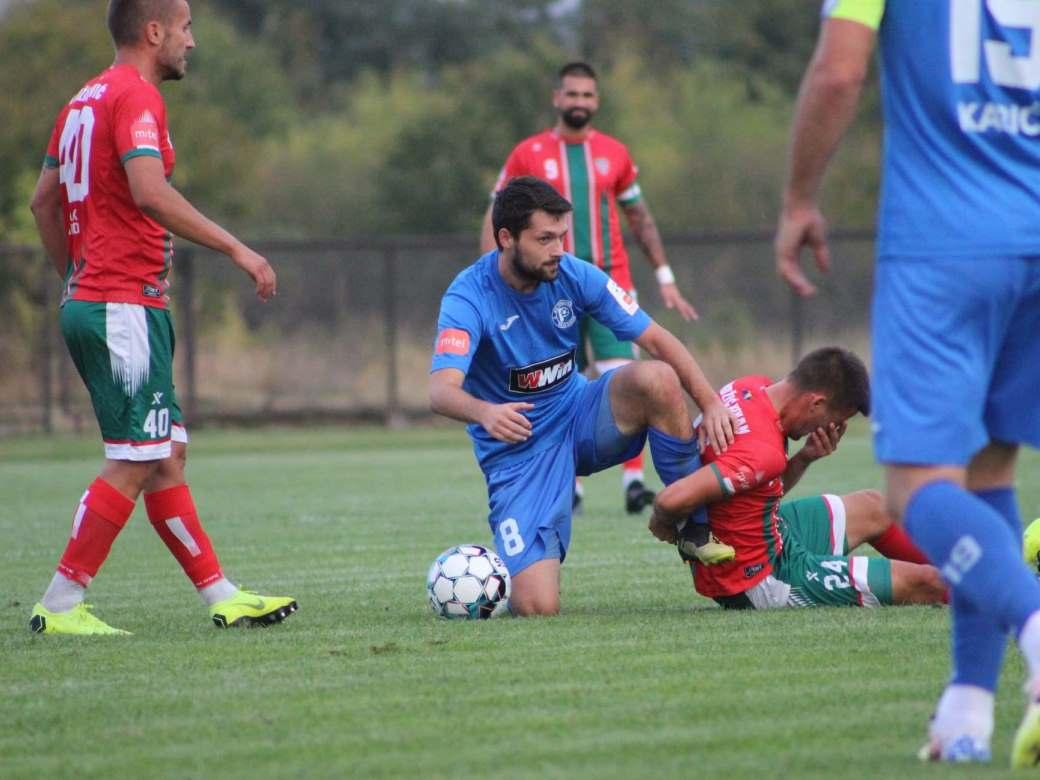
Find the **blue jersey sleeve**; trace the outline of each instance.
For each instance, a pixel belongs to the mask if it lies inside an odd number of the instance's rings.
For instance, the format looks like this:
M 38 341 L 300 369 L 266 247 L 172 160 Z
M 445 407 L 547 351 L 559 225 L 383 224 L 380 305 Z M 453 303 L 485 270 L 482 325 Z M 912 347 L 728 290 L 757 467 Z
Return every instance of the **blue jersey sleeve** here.
M 483 328 L 481 315 L 476 306 L 460 291 L 450 288 L 442 299 L 431 367 L 431 372 L 447 368 L 455 368 L 466 374 L 479 344 Z
M 651 324 L 652 320 L 638 305 L 634 298 L 601 270 L 590 263 L 578 262 L 577 266 L 584 271 L 581 282 L 586 304 L 586 313 L 598 322 L 611 330 L 619 340 L 630 341 L 639 337 Z

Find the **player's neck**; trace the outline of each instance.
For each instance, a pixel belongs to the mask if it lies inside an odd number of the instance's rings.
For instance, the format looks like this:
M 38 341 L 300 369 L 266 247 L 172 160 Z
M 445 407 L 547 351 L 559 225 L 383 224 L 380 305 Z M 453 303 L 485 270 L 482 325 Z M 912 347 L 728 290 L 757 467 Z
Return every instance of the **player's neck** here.
M 801 392 L 785 378 L 766 387 L 765 392 L 778 416 L 787 404 Z
M 154 59 L 147 52 L 134 48 L 119 48 L 112 66 L 128 65 L 137 70 L 141 77 L 148 81 L 158 88 L 162 81 L 159 69 Z
M 580 129 L 573 128 L 567 125 L 560 119 L 554 128 L 554 132 L 566 143 L 581 143 L 587 140 L 592 132 L 591 123 Z
M 498 258 L 498 272 L 507 285 L 512 289 L 520 293 L 529 294 L 535 291 L 540 283 L 538 280 L 534 280 L 523 277 L 517 274 L 512 261 L 512 257 L 499 249 Z

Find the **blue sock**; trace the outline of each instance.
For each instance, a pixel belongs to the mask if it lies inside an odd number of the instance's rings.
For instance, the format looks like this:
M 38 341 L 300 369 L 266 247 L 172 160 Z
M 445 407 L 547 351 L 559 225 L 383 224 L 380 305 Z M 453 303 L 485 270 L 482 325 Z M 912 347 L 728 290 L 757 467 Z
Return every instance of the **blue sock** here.
M 1018 551 L 1020 542 L 1011 531 L 1003 515 L 984 501 L 951 482 L 943 480 L 930 483 L 917 490 L 906 506 L 904 524 L 910 536 L 939 568 L 958 601 L 962 598 L 970 605 L 990 616 L 995 623 L 986 634 L 992 636 L 992 628 L 1013 629 L 1017 634 L 1031 615 L 1040 608 L 1040 585 L 1022 561 Z
M 659 477 L 666 486 L 697 471 L 702 465 L 696 436 L 686 439 L 676 438 L 651 427 L 648 430 L 648 441 L 652 459 Z M 707 513 L 702 507 L 691 514 L 691 518 L 695 523 L 707 524 Z
M 976 609 L 962 596 L 954 592 L 951 596 L 953 673 L 951 682 L 955 684 L 973 685 L 995 692 L 1007 644 L 1007 633 L 988 611 Z M 974 491 L 974 495 L 999 512 L 1015 540 L 1021 543 L 1021 522 L 1015 490 L 1011 486 L 980 491 Z

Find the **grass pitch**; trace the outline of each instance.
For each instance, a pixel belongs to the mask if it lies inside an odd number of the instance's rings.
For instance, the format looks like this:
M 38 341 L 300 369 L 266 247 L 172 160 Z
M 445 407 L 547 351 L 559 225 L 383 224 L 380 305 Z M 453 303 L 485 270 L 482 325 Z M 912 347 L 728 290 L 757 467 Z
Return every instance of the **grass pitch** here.
M 948 670 L 944 608 L 826 609 L 753 614 L 724 612 L 696 597 L 675 552 L 651 538 L 642 519 L 624 515 L 616 470 L 588 479 L 585 515 L 577 518 L 563 582 L 564 613 L 558 618 L 463 623 L 436 619 L 425 604 L 424 575 L 433 556 L 454 543 L 488 541 L 484 487 L 462 427 L 399 432 L 343 429 L 198 433 L 189 452 L 189 476 L 201 514 L 230 578 L 260 592 L 296 596 L 302 610 L 279 627 L 237 631 L 217 631 L 140 508 L 118 541 L 88 600 L 104 620 L 135 632 L 133 637 L 70 638 L 30 636 L 26 623 L 64 544 L 76 501 L 100 464 L 99 445 L 92 439 L 0 440 L 0 777 L 160 777 L 786 777 L 1001 776 L 1021 709 L 1022 664 L 1012 651 L 1002 677 L 993 768 L 921 767 L 913 757 Z M 866 434 L 861 428 L 849 434 L 837 454 L 813 466 L 796 495 L 881 486 Z M 1040 514 L 1040 457 L 1027 452 L 1022 464 L 1021 504 L 1027 519 Z

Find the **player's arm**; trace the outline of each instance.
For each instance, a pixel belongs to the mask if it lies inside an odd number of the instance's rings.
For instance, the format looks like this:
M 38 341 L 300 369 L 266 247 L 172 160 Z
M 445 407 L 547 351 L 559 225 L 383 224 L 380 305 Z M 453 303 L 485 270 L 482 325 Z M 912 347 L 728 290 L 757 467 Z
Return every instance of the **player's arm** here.
M 522 412 L 535 408 L 529 403 L 493 404 L 477 398 L 466 391 L 463 387 L 465 375 L 460 369 L 445 368 L 431 372 L 429 388 L 430 407 L 433 412 L 460 421 L 479 424 L 494 438 L 500 441 L 511 443 L 523 442 L 531 437 L 532 427 L 530 422 Z
M 34 219 L 42 244 L 59 276 L 65 277 L 69 260 L 67 238 L 65 233 L 63 209 L 59 172 L 56 167 L 44 166 L 38 179 L 30 204 Z
M 700 367 L 685 346 L 670 332 L 653 321 L 634 341 L 651 356 L 668 364 L 675 370 L 684 388 L 697 404 L 704 416 L 699 430 L 700 445 L 710 444 L 718 452 L 724 452 L 729 443 L 733 443 L 734 433 L 733 420 L 728 410 L 718 397 Z
M 650 264 L 654 269 L 662 299 L 667 309 L 675 309 L 685 321 L 695 320 L 699 318 L 695 309 L 682 295 L 675 282 L 675 278 L 668 263 L 661 237 L 655 221 L 644 198 L 640 197 L 637 200 L 622 204 L 622 209 L 625 214 L 632 234 Z
M 649 529 L 654 536 L 663 542 L 676 543 L 678 536 L 678 526 L 695 509 L 723 498 L 726 494 L 715 469 L 709 464 L 698 469 L 691 474 L 670 484 L 656 495 L 649 523 Z
M 844 422 L 839 425 L 831 424 L 826 428 L 819 427 L 807 437 L 806 442 L 798 452 L 789 459 L 783 475 L 784 491 L 788 492 L 794 487 L 814 461 L 832 454 L 837 448 L 839 441 L 847 430 L 847 426 Z
M 225 254 L 252 278 L 256 285 L 256 293 L 261 300 L 266 301 L 276 294 L 276 276 L 268 261 L 200 212 L 166 180 L 162 160 L 152 155 L 140 155 L 128 159 L 125 164 L 131 194 L 135 203 L 145 214 L 176 235 Z
M 793 121 L 781 210 L 774 246 L 777 272 L 798 295 L 809 296 L 817 291 L 799 265 L 802 247 L 811 248 L 818 268 L 825 273 L 830 267 L 830 256 L 826 238 L 826 224 L 816 200 L 825 170 L 841 139 L 854 117 L 876 39 L 875 27 L 862 21 L 832 16 L 824 21 L 816 50 L 801 83 Z M 867 0 L 858 4 L 883 8 L 883 0 Z

